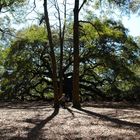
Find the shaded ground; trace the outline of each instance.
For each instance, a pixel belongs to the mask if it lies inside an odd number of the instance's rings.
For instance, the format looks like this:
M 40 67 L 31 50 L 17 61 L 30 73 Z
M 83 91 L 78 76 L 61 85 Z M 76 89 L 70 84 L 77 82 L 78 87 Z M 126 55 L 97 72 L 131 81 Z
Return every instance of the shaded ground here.
M 123 103 L 92 103 L 84 105 L 80 111 L 69 106 L 65 109 L 61 108 L 58 110 L 54 110 L 49 104 L 42 102 L 31 102 L 29 103 L 0 103 L 0 140 L 49 140 L 47 139 L 54 140 L 69 140 L 73 139 L 82 140 L 134 140 L 140 140 L 140 105 L 135 105 Z

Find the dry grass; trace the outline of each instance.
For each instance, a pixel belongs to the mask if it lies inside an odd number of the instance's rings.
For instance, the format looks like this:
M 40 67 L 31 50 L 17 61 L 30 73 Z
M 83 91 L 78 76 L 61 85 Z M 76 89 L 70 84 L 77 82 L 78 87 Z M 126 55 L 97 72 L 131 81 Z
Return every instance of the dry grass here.
M 69 140 L 73 139 L 82 140 L 134 140 L 140 140 L 140 106 L 136 106 L 127 104 L 105 103 L 91 103 L 83 106 L 81 110 L 74 109 L 70 106 L 65 109 L 61 108 L 58 110 L 54 110 L 51 106 L 46 103 L 42 102 L 33 102 L 29 103 L 0 103 L 0 140 L 59 140 Z

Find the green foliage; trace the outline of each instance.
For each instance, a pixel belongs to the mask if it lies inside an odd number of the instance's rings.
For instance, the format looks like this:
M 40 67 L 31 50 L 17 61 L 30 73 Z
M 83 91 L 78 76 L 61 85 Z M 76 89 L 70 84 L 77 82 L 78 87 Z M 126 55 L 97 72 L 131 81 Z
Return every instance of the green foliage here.
M 46 52 L 48 48 L 46 48 L 46 43 L 47 37 L 44 28 L 35 26 L 32 26 L 32 27 L 18 33 L 17 35 L 17 39 L 11 43 L 10 51 L 9 52 L 5 62 L 5 67 L 6 71 L 3 75 L 4 78 L 2 84 L 2 90 L 4 91 L 4 95 L 5 94 L 11 95 L 10 96 L 6 98 L 12 98 L 10 97 L 16 98 L 25 96 L 26 100 L 28 96 L 33 96 L 33 98 L 37 98 L 41 95 L 43 99 L 44 97 L 45 88 L 47 87 L 47 83 L 45 81 L 45 77 L 47 72 L 46 64 L 43 63 L 46 62 L 47 56 L 46 57 Z M 35 93 L 39 92 L 39 94 Z M 45 82 L 44 84 L 41 83 Z
M 120 22 L 116 22 L 111 20 L 102 20 L 97 19 L 86 23 L 80 23 L 80 84 L 81 96 L 87 96 L 94 99 L 112 100 L 116 100 L 118 101 L 132 97 L 133 101 L 140 95 L 133 92 L 136 86 L 138 89 L 139 78 L 137 74 L 136 66 L 138 69 L 139 59 L 139 47 L 135 39 L 128 35 L 127 31 Z M 17 38 L 11 42 L 11 46 L 9 50 L 8 54 L 4 63 L 5 71 L 3 75 L 2 84 L 2 88 L 3 94 L 5 98 L 30 99 L 52 99 L 53 97 L 52 82 L 51 78 L 52 71 L 50 63 L 50 52 L 47 46 L 47 36 L 46 32 L 44 28 L 33 25 L 29 28 L 21 30 L 17 34 Z M 66 39 L 64 43 L 64 66 L 63 70 L 65 79 L 72 75 L 72 67 L 73 63 L 72 54 L 72 45 L 71 32 L 70 27 L 65 34 L 67 34 Z M 58 38 L 56 34 L 58 30 L 54 31 L 55 49 L 54 47 L 57 60 L 57 64 L 59 67 L 59 45 Z M 58 76 L 59 74 L 59 68 L 58 70 Z
M 24 21 L 22 21 L 23 17 L 24 19 L 25 22 L 25 18 L 23 16 L 24 15 L 27 13 L 24 11 L 23 12 L 23 7 L 24 7 L 27 1 L 25 0 L 1 0 L 0 3 L 0 12 L 1 16 L 0 21 L 0 44 L 5 45 L 7 48 L 10 43 L 9 43 L 14 36 L 15 34 L 15 30 L 12 28 L 11 27 L 12 24 L 16 22 L 13 22 L 12 17 L 15 20 L 22 22 Z M 21 17 L 21 14 L 22 15 L 22 19 Z M 20 14 L 20 18 L 19 16 Z
M 26 0 L 1 0 L 0 3 L 0 7 L 5 8 L 7 8 L 14 5 L 15 6 L 19 6 L 19 5 L 24 3 Z
M 31 27 L 26 29 L 26 30 L 21 31 L 18 33 L 17 34 L 18 39 L 19 38 L 28 40 L 29 44 L 30 43 L 38 42 L 43 43 L 47 41 L 47 34 L 45 30 L 45 28 L 36 26 L 37 25 L 32 25 Z
M 138 0 L 133 0 L 135 1 L 131 1 L 129 7 L 132 11 L 132 12 L 140 14 L 140 7 L 139 9 L 140 5 L 140 1 Z
M 83 62 L 84 67 L 80 68 L 83 69 L 83 75 L 82 79 L 87 80 L 88 80 L 88 86 L 95 86 L 95 89 L 100 87 L 101 91 L 99 92 L 104 92 L 109 93 L 110 98 L 115 97 L 121 99 L 125 96 L 123 96 L 123 92 L 126 92 L 132 89 L 139 81 L 139 79 L 135 73 L 132 69 L 136 64 L 138 67 L 139 61 L 139 47 L 132 37 L 128 36 L 127 32 L 127 28 L 126 30 L 121 23 L 110 20 L 100 21 L 102 20 L 98 20 L 96 21 L 86 22 L 81 25 L 83 25 L 83 29 L 81 29 L 81 37 L 80 39 L 82 43 L 82 46 L 84 46 L 87 48 L 83 48 L 86 55 L 82 56 L 84 61 Z M 87 65 L 85 68 L 85 63 L 87 63 Z M 115 96 L 115 91 L 116 93 L 116 97 Z

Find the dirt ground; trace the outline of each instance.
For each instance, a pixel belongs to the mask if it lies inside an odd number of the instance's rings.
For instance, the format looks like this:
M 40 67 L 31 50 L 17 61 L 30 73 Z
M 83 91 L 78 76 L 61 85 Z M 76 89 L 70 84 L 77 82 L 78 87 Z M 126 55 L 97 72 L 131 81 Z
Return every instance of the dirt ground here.
M 91 103 L 83 105 L 81 110 L 72 108 L 70 104 L 66 109 L 61 108 L 58 110 L 54 110 L 50 104 L 43 102 L 28 102 L 20 103 L 0 102 L 0 140 L 76 140 L 134 140 L 140 140 L 140 104 L 135 105 L 123 103 L 109 103 L 105 102 L 101 103 Z

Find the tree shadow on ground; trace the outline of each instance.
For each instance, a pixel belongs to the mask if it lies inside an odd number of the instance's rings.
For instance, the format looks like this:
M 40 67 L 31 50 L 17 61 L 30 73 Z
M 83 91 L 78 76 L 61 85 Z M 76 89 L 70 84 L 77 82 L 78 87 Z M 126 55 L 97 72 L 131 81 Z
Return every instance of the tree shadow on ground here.
M 59 113 L 59 108 L 55 108 L 57 109 L 54 109 L 54 111 L 50 116 L 45 119 L 38 122 L 37 121 L 37 125 L 35 121 L 34 123 L 36 124 L 35 127 L 30 130 L 27 135 L 27 140 L 31 140 L 35 139 L 33 140 L 38 140 L 39 137 L 41 132 L 41 129 L 50 121 Z M 29 122 L 28 120 L 27 122 Z
M 103 121 L 106 121 L 116 124 L 116 126 L 121 127 L 119 128 L 124 127 L 126 127 L 124 126 L 129 127 L 129 129 L 138 130 L 140 130 L 140 123 L 136 123 L 127 121 L 121 120 L 117 118 L 115 118 L 105 115 L 99 114 L 101 113 L 92 112 L 92 111 L 81 108 L 79 109 L 78 110 L 83 112 L 89 115 L 89 116 L 93 116 L 97 117 Z
M 65 109 L 67 109 L 67 111 L 72 115 L 73 119 L 75 116 L 73 112 L 70 108 L 66 107 Z
M 130 109 L 140 110 L 140 102 L 133 103 L 129 102 L 124 102 L 126 101 L 122 102 L 117 102 L 111 101 L 113 102 L 101 101 L 103 102 L 100 101 L 96 102 L 92 101 L 90 102 L 86 102 L 82 103 L 82 106 L 89 107 L 105 108 L 109 108 L 113 109 L 111 108 L 116 109 L 128 109 L 132 110 Z
M 9 131 L 6 129 L 0 132 L 0 140 L 2 139 L 5 140 L 5 139 L 10 140 L 39 140 L 37 139 L 42 140 L 46 140 L 40 137 L 40 136 L 42 128 L 56 116 L 59 112 L 59 108 L 56 109 L 54 109 L 53 113 L 48 117 L 47 118 L 42 120 L 36 119 L 32 118 L 34 119 L 28 119 L 23 122 L 25 122 L 35 124 L 35 126 L 29 130 L 28 128 L 27 130 L 26 128 L 26 132 L 28 129 L 29 131 L 28 130 L 27 137 L 15 136 L 11 137 L 10 135 L 8 136 L 7 137 L 5 133 L 9 132 L 10 134 L 12 128 L 11 127 Z

